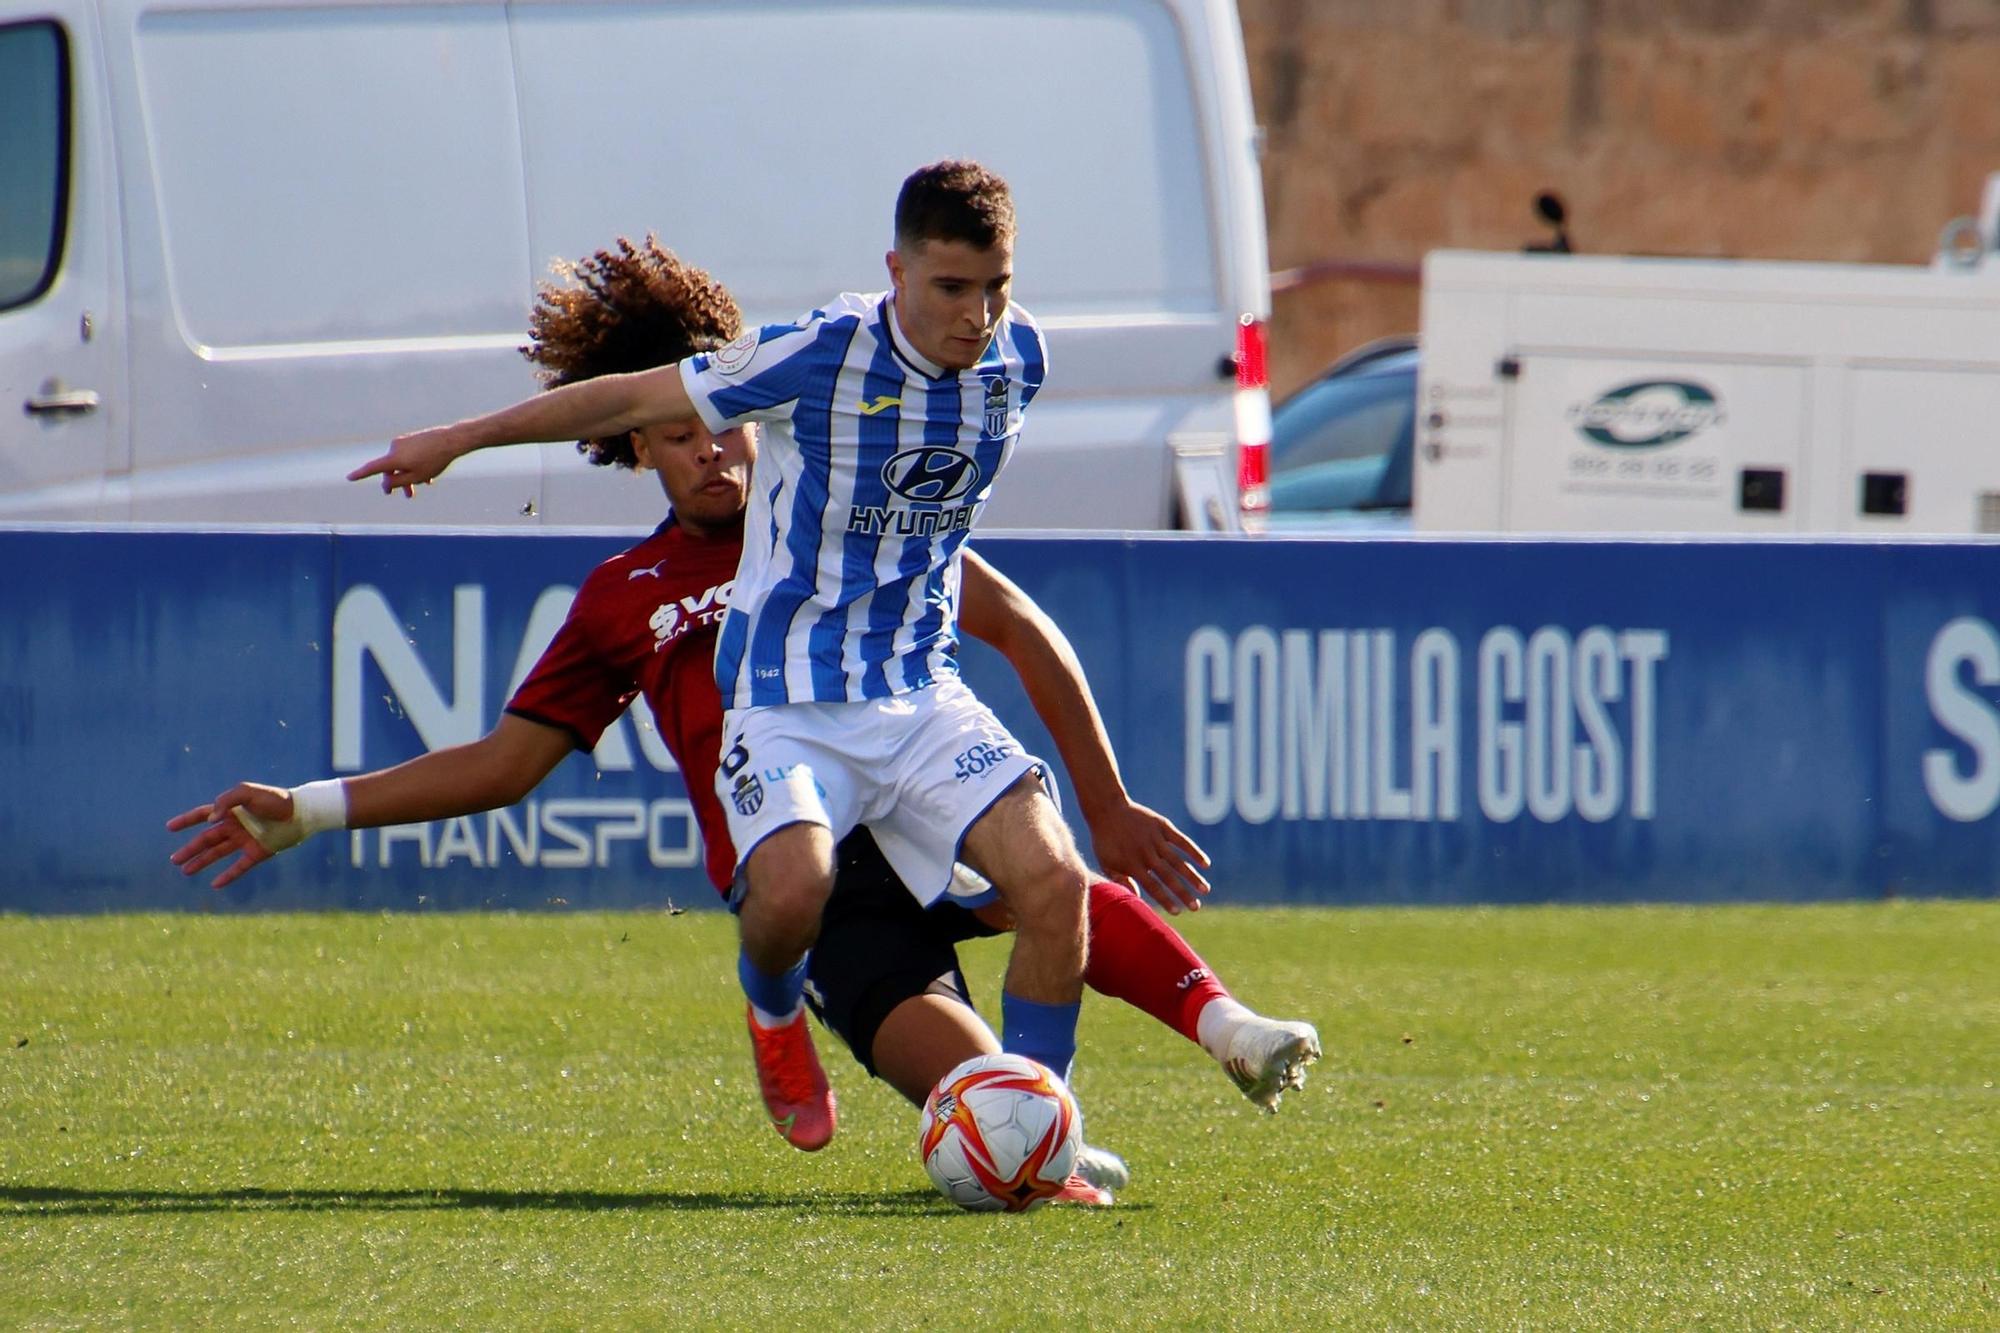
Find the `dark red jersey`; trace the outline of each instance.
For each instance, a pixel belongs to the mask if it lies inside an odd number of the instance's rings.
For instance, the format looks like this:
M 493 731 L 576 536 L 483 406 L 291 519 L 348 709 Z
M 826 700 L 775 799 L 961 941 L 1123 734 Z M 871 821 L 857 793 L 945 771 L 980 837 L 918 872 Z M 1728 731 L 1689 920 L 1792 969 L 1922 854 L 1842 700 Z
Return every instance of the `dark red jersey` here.
M 693 536 L 670 519 L 644 541 L 597 566 L 581 585 L 564 623 L 506 708 L 510 713 L 570 732 L 580 749 L 589 750 L 636 696 L 643 694 L 683 775 L 703 840 L 709 878 L 725 894 L 734 870 L 734 851 L 712 782 L 719 760 L 723 710 L 714 676 L 715 643 L 741 552 L 740 534 L 711 538 Z

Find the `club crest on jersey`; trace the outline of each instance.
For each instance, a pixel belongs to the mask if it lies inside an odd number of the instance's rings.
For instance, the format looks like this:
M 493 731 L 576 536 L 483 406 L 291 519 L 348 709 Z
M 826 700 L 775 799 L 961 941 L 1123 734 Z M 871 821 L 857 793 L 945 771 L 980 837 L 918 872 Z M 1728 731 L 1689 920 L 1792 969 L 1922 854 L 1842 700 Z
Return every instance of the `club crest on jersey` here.
M 755 331 L 744 334 L 711 354 L 710 364 L 718 374 L 726 376 L 736 375 L 746 367 L 754 357 L 759 345 L 759 334 Z
M 981 377 L 985 388 L 984 415 L 984 431 L 987 436 L 997 438 L 1006 435 L 1008 420 L 1008 397 L 1009 381 L 1005 375 L 989 375 Z
M 887 488 L 906 499 L 921 502 L 947 502 L 963 496 L 973 489 L 980 479 L 979 467 L 973 458 L 956 450 L 937 446 L 920 446 L 897 453 L 882 466 L 881 477 Z
M 763 784 L 755 772 L 745 771 L 738 775 L 731 789 L 731 797 L 737 811 L 745 817 L 754 816 L 762 806 L 764 798 Z

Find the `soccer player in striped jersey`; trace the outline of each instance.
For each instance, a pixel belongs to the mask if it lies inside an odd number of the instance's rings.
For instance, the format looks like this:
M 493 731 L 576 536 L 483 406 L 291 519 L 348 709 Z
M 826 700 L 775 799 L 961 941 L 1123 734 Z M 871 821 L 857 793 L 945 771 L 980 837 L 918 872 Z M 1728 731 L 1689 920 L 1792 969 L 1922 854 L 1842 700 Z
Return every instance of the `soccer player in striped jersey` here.
M 573 748 L 588 750 L 637 693 L 644 695 L 689 783 L 713 881 L 726 895 L 736 860 L 715 794 L 705 779 L 720 761 L 722 706 L 709 666 L 720 619 L 710 608 L 725 602 L 741 544 L 749 441 L 744 430 L 713 436 L 698 421 L 579 443 L 595 464 L 657 469 L 673 513 L 656 532 L 585 579 L 565 624 L 484 740 L 305 792 L 243 784 L 171 820 L 170 829 L 201 828 L 173 858 L 189 874 L 237 857 L 218 877 L 219 886 L 246 872 L 299 831 L 314 801 L 337 805 L 336 822 L 374 826 L 470 813 L 520 799 Z M 839 878 L 809 970 L 816 1009 L 865 1066 L 918 1104 L 946 1069 L 999 1045 L 969 1007 L 954 945 L 995 930 L 975 913 L 949 903 L 924 911 L 895 878 L 863 829 L 841 844 Z M 1188 858 L 1206 863 L 1199 849 L 1166 819 L 1127 795 L 1079 666 L 1060 632 L 1023 592 L 967 553 L 964 621 L 1013 663 L 1072 771 L 1105 871 L 1143 886 L 1170 911 L 1197 904 L 1207 886 Z M 726 290 L 649 242 L 639 248 L 624 242 L 567 269 L 575 281 L 543 288 L 526 350 L 551 385 L 625 371 L 728 341 L 741 322 Z M 1240 1006 L 1184 941 L 1125 885 L 1098 878 L 1089 889 L 1094 948 L 1086 978 L 1095 990 L 1126 1000 L 1207 1048 L 1254 1101 L 1270 1110 L 1319 1049 L 1310 1025 L 1267 1020 Z M 1084 1159 L 1094 1184 L 1122 1182 L 1116 1159 L 1095 1150 Z M 228 814 L 238 808 L 267 830 L 265 843 Z
M 988 880 L 1017 925 L 1002 994 L 1002 1045 L 1066 1074 L 1073 1056 L 1087 945 L 1087 871 L 1057 810 L 1051 775 L 959 681 L 955 658 L 960 549 L 1012 449 L 1048 362 L 1035 321 L 1010 300 L 1016 215 L 1006 183 L 978 164 L 947 160 L 913 172 L 897 197 L 889 292 L 841 298 L 794 325 L 772 325 L 668 367 L 581 381 L 472 420 L 404 436 L 350 478 L 380 477 L 386 491 L 432 479 L 458 455 L 494 445 L 607 435 L 695 418 L 716 433 L 754 420 L 766 428 L 746 522 L 744 550 L 715 667 L 728 709 L 718 786 L 746 885 L 739 910 L 740 968 L 760 1085 L 772 1119 L 797 1146 L 823 1144 L 834 1130 L 834 1105 L 802 1014 L 806 961 L 834 882 L 836 843 L 864 823 L 906 887 L 925 906 L 946 898 L 961 860 Z

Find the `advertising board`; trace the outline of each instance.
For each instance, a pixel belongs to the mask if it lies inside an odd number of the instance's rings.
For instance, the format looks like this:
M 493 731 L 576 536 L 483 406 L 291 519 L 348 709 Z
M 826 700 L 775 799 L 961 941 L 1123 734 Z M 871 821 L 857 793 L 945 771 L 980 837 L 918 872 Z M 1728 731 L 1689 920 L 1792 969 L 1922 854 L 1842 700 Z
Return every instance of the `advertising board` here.
M 1904 894 L 1992 895 L 2000 833 L 2000 546 L 1969 542 L 1299 540 L 1001 537 L 979 547 L 1063 624 L 1090 676 L 1133 797 L 1170 815 L 1214 856 L 1218 901 L 1308 903 L 1807 899 Z M 222 907 L 392 909 L 714 906 L 683 781 L 642 704 L 517 807 L 427 825 L 324 835 L 217 894 L 171 868 L 164 819 L 245 778 L 285 784 L 375 768 L 483 735 L 561 620 L 576 583 L 620 543 L 600 536 L 3 530 L 0 551 L 16 576 L 0 593 L 0 838 L 11 854 L 0 910 L 85 911 Z M 999 656 L 969 644 L 965 674 L 1031 747 L 1056 755 Z

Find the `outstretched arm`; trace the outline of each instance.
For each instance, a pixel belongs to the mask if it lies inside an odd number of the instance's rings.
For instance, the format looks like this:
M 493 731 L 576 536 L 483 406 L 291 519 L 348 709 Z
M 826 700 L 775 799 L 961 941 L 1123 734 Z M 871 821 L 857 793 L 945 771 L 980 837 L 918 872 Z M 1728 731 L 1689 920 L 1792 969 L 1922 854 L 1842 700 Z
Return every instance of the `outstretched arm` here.
M 1110 877 L 1139 886 L 1171 914 L 1184 906 L 1195 910 L 1210 887 L 1200 871 L 1210 863 L 1206 853 L 1163 815 L 1132 800 L 1123 783 L 1102 720 L 1076 654 L 1063 632 L 1027 594 L 967 548 L 962 555 L 960 626 L 1004 655 L 1021 679 L 1033 707 L 1053 737 L 1071 777 L 1101 870 Z
M 213 887 L 222 888 L 257 865 L 325 827 L 371 827 L 452 817 L 514 804 L 535 787 L 573 747 L 566 731 L 509 714 L 480 741 L 435 751 L 393 767 L 340 780 L 337 789 L 319 786 L 306 803 L 315 807 L 344 802 L 344 816 L 303 809 L 293 790 L 245 782 L 167 821 L 170 832 L 200 827 L 170 859 L 190 876 L 235 854 L 237 858 L 217 875 Z
M 433 480 L 458 458 L 482 448 L 530 442 L 605 438 L 650 425 L 696 416 L 676 363 L 640 372 L 599 376 L 549 390 L 483 416 L 396 437 L 389 452 L 348 473 L 350 482 L 379 476 L 385 493 Z

